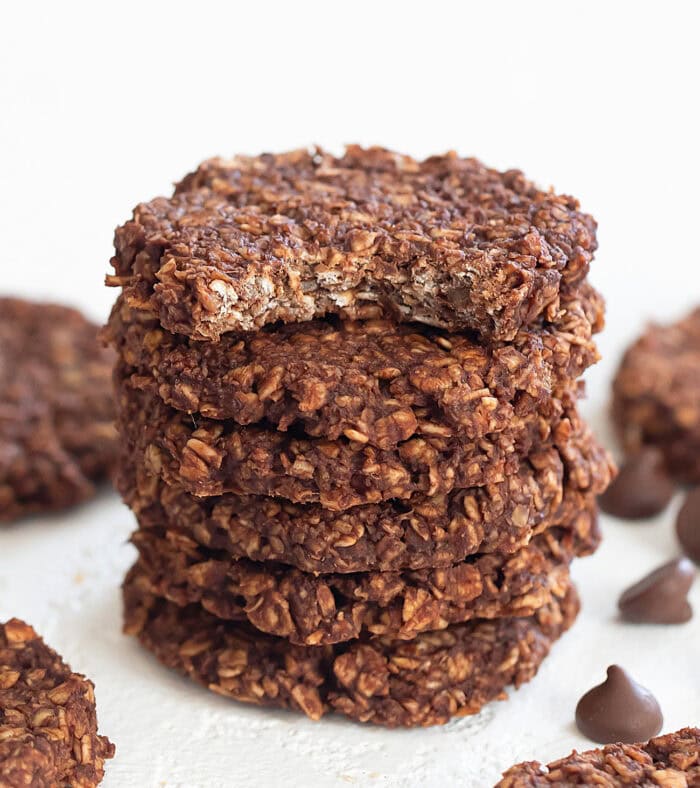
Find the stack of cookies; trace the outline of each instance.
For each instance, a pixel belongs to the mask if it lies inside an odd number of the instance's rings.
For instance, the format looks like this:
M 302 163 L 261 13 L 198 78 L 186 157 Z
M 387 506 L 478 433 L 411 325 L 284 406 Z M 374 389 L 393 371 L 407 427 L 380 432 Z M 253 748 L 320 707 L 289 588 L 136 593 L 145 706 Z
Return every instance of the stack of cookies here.
M 126 628 L 165 664 L 238 701 L 298 709 L 315 719 L 329 711 L 388 726 L 430 725 L 468 714 L 532 677 L 552 644 L 574 621 L 579 604 L 568 575 L 571 559 L 593 552 L 598 542 L 595 500 L 610 480 L 611 463 L 577 413 L 581 374 L 598 358 L 592 335 L 602 327 L 603 303 L 585 279 L 595 247 L 595 223 L 568 197 L 540 191 L 516 171 L 500 173 L 452 154 L 420 162 L 385 150 L 350 147 L 340 159 L 319 150 L 208 161 L 176 187 L 174 195 L 140 205 L 116 234 L 113 285 L 122 287 L 106 332 L 120 356 L 115 373 L 121 452 L 118 486 L 140 523 L 133 540 L 140 554 L 124 585 Z

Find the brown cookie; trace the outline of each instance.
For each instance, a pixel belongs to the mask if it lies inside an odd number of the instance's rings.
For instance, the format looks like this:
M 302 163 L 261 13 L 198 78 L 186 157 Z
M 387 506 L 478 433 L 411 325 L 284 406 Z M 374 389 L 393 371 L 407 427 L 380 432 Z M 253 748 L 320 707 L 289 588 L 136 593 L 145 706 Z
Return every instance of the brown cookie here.
M 221 619 L 248 622 L 261 631 L 284 638 L 295 644 L 313 646 L 339 643 L 366 635 L 411 639 L 421 632 L 437 630 L 476 618 L 496 618 L 531 615 L 568 584 L 568 566 L 573 557 L 591 554 L 600 540 L 593 512 L 590 513 L 591 531 L 583 534 L 557 526 L 535 537 L 530 544 L 511 555 L 491 554 L 473 556 L 458 564 L 443 568 L 396 572 L 312 575 L 283 565 L 236 560 L 224 553 L 207 550 L 180 532 L 153 529 L 139 530 L 131 538 L 139 553 L 139 570 L 149 584 L 150 592 L 184 607 L 195 602 Z
M 253 334 L 227 334 L 218 342 L 199 342 L 163 330 L 148 314 L 128 307 L 123 297 L 114 305 L 107 333 L 124 361 L 139 374 L 153 377 L 162 400 L 177 409 L 215 419 L 232 419 L 243 426 L 265 420 L 277 429 L 285 431 L 300 426 L 308 436 L 336 439 L 344 436 L 387 450 L 430 427 L 446 435 L 463 435 L 473 440 L 507 428 L 513 418 L 527 416 L 544 399 L 564 389 L 598 358 L 591 334 L 602 326 L 603 302 L 591 287 L 584 287 L 562 300 L 562 307 L 551 322 L 520 330 L 512 342 L 485 347 L 464 334 L 455 334 L 383 320 L 353 321 L 318 321 L 269 327 Z
M 565 452 L 549 445 L 531 452 L 516 472 L 495 483 L 432 497 L 417 494 L 406 501 L 391 501 L 354 507 L 341 512 L 331 512 L 316 504 L 297 504 L 273 498 L 229 494 L 213 498 L 197 498 L 149 473 L 143 466 L 138 467 L 130 455 L 122 458 L 117 483 L 126 503 L 134 510 L 141 527 L 166 527 L 179 530 L 205 547 L 225 551 L 235 558 L 282 562 L 312 573 L 378 571 L 446 567 L 478 552 L 512 553 L 527 544 L 533 535 L 560 522 L 575 524 L 581 534 L 589 531 L 591 505 L 597 495 L 607 486 L 613 472 L 609 457 L 586 429 L 571 436 Z
M 27 513 L 60 509 L 90 497 L 94 492 L 94 482 L 106 476 L 116 456 L 116 434 L 113 424 L 113 401 L 110 379 L 113 353 L 102 348 L 97 339 L 97 327 L 76 311 L 62 306 L 32 303 L 16 299 L 0 298 L 0 521 L 11 521 Z
M 602 788 L 641 787 L 658 786 L 662 788 L 692 788 L 700 785 L 700 728 L 686 728 L 676 732 L 656 737 L 644 744 L 611 744 L 601 748 L 580 753 L 575 751 L 568 756 L 543 767 L 536 761 L 522 763 L 512 767 L 505 773 L 495 788 L 549 788 L 553 786 L 598 786 Z
M 595 220 L 580 211 L 575 199 L 539 190 L 518 171 L 496 172 L 476 161 L 449 154 L 418 161 L 382 149 L 351 146 L 340 159 L 319 150 L 208 161 L 178 186 L 176 195 L 137 206 L 132 220 L 116 231 L 114 274 L 107 283 L 121 286 L 130 305 L 150 309 L 166 329 L 198 339 L 218 339 L 225 331 L 251 331 L 273 322 L 302 322 L 334 312 L 351 317 L 365 317 L 366 307 L 404 321 L 417 321 L 454 330 L 469 329 L 488 339 L 511 340 L 519 327 L 556 308 L 559 294 L 583 280 L 596 247 Z
M 549 439 L 558 446 L 566 443 L 571 433 L 580 428 L 580 420 L 571 395 L 549 401 L 537 414 L 513 420 L 508 430 L 474 440 L 464 437 L 433 434 L 427 429 L 389 451 L 343 437 L 334 441 L 274 431 L 262 426 L 242 426 L 183 413 L 167 406 L 159 397 L 151 379 L 133 375 L 121 369 L 116 374 L 118 426 L 127 448 L 136 462 L 143 458 L 149 471 L 199 497 L 229 493 L 275 496 L 299 503 L 318 503 L 333 511 L 394 499 L 407 499 L 418 493 L 433 496 L 500 481 L 509 473 L 517 472 L 521 460 L 534 447 Z
M 632 454 L 647 445 L 656 446 L 662 451 L 669 471 L 682 482 L 700 483 L 700 308 L 680 321 L 667 326 L 653 325 L 627 350 L 614 381 L 614 416 L 626 450 Z
M 423 726 L 445 723 L 452 717 L 476 713 L 489 701 L 505 698 L 504 689 L 511 684 L 519 686 L 533 677 L 554 641 L 573 623 L 578 611 L 578 599 L 572 587 L 530 617 L 474 621 L 423 634 L 407 642 L 381 637 L 334 646 L 308 647 L 292 645 L 286 640 L 261 633 L 245 623 L 224 622 L 194 604 L 184 608 L 152 595 L 143 577 L 133 568 L 125 583 L 125 632 L 134 635 L 168 667 L 175 669 L 217 693 L 247 703 L 296 709 L 315 719 L 333 710 L 359 721 L 395 727 Z
M 0 626 L 0 785 L 12 788 L 23 786 L 72 786 L 86 788 L 99 784 L 103 780 L 105 760 L 114 757 L 114 747 L 106 737 L 98 735 L 93 683 L 83 676 L 72 672 L 59 656 L 45 644 L 31 627 L 16 618 Z

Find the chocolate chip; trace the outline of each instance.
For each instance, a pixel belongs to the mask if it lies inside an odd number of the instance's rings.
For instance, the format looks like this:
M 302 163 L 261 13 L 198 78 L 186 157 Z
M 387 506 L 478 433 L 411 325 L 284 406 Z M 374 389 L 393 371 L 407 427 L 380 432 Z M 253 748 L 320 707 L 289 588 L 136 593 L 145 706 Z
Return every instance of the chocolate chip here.
M 700 485 L 689 492 L 678 514 L 676 525 L 677 535 L 684 553 L 695 562 L 700 564 Z
M 618 605 L 622 618 L 630 622 L 668 624 L 682 623 L 692 618 L 692 609 L 687 599 L 687 594 L 694 580 L 695 572 L 692 563 L 683 557 L 660 566 L 624 592 L 619 598 Z
M 670 501 L 675 490 L 673 482 L 664 469 L 663 456 L 657 449 L 649 447 L 630 457 L 621 468 L 617 477 L 603 494 L 598 499 L 601 509 L 610 514 L 623 519 L 641 519 L 650 517 L 663 511 Z
M 588 691 L 580 700 L 576 709 L 576 723 L 580 731 L 591 740 L 605 744 L 618 742 L 629 743 L 644 741 L 656 735 L 662 729 L 663 717 L 658 702 L 648 690 L 638 684 L 618 665 L 608 667 L 606 681 Z

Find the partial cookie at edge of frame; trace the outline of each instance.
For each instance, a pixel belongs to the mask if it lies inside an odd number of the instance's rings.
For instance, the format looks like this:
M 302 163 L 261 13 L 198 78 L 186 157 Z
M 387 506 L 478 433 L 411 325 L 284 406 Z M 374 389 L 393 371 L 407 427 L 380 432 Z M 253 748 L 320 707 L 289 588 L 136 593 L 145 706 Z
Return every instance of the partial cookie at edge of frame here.
M 676 732 L 658 736 L 643 744 L 611 744 L 604 747 L 579 753 L 575 751 L 568 756 L 553 762 L 544 767 L 537 761 L 521 763 L 507 770 L 495 788 L 547 788 L 564 785 L 594 785 L 603 788 L 613 788 L 617 786 L 657 786 L 661 788 L 675 788 L 700 786 L 700 728 L 685 728 Z
M 105 760 L 114 757 L 114 747 L 106 737 L 98 735 L 93 683 L 83 676 L 72 672 L 57 653 L 47 646 L 30 626 L 16 618 L 0 625 L 0 783 L 4 786 L 49 785 L 68 784 L 81 788 L 95 786 L 102 781 Z
M 625 449 L 633 454 L 646 444 L 657 446 L 663 453 L 669 469 L 680 481 L 700 484 L 700 308 L 672 325 L 653 325 L 629 347 L 622 360 L 613 384 L 613 414 Z
M 35 303 L 13 298 L 0 298 L 0 521 L 11 521 L 30 513 L 63 509 L 94 495 L 94 482 L 105 477 L 112 468 L 117 448 L 112 393 L 110 381 L 113 353 L 101 347 L 97 339 L 97 327 L 76 310 L 59 305 Z

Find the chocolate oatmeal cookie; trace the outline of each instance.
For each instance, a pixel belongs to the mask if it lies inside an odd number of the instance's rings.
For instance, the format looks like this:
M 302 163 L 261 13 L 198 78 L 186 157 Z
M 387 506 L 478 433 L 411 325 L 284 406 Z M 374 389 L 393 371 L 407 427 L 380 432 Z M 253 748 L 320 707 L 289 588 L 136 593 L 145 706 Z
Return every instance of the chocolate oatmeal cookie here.
M 474 159 L 460 159 L 454 153 L 418 161 L 378 148 L 365 150 L 352 145 L 340 159 L 320 150 L 209 161 L 181 182 L 172 198 L 159 198 L 137 207 L 131 220 L 115 232 L 114 274 L 107 283 L 123 287 L 128 304 L 149 309 L 167 330 L 201 339 L 217 340 L 228 331 L 252 331 L 275 322 L 301 322 L 333 313 L 355 318 L 384 313 L 402 321 L 416 321 L 453 330 L 469 329 L 489 340 L 511 340 L 519 328 L 557 308 L 559 294 L 584 280 L 596 246 L 596 225 L 573 198 L 539 190 L 518 171 L 496 172 Z
M 259 425 L 243 426 L 182 413 L 166 405 L 158 395 L 152 380 L 119 369 L 115 375 L 117 398 L 117 421 L 123 440 L 137 463 L 143 458 L 149 471 L 199 497 L 230 493 L 275 496 L 299 503 L 319 503 L 329 510 L 339 511 L 363 504 L 409 498 L 418 493 L 433 496 L 502 480 L 507 474 L 517 472 L 521 460 L 534 447 L 549 439 L 556 445 L 567 441 L 572 431 L 579 428 L 580 422 L 571 393 L 545 402 L 535 414 L 513 419 L 508 429 L 476 440 L 447 436 L 427 429 L 387 451 L 344 436 L 334 441 L 309 437 L 295 432 L 281 433 Z
M 506 698 L 504 690 L 510 683 L 519 686 L 533 677 L 554 641 L 573 623 L 578 611 L 578 599 L 572 587 L 530 617 L 478 620 L 419 635 L 409 642 L 380 637 L 333 646 L 307 647 L 292 645 L 286 640 L 261 633 L 246 623 L 224 622 L 194 604 L 184 608 L 152 595 L 142 575 L 133 568 L 124 585 L 126 633 L 136 636 L 163 664 L 184 674 L 217 693 L 246 703 L 295 709 L 316 720 L 333 710 L 359 721 L 394 727 L 424 726 L 445 723 L 452 717 L 476 713 L 489 701 Z
M 700 308 L 672 326 L 652 325 L 626 352 L 613 384 L 614 402 L 614 415 L 625 449 L 632 454 L 647 445 L 656 446 L 663 452 L 669 471 L 683 482 L 700 483 Z
M 72 672 L 59 656 L 43 642 L 31 627 L 16 618 L 0 626 L 0 785 L 9 788 L 63 786 L 86 788 L 99 784 L 103 778 L 105 760 L 114 757 L 114 747 L 106 737 L 98 735 L 93 683 L 83 676 Z
M 675 732 L 657 737 L 644 744 L 611 744 L 601 748 L 579 753 L 575 751 L 568 756 L 543 767 L 539 762 L 527 762 L 512 767 L 505 773 L 495 788 L 549 788 L 553 786 L 596 786 L 600 788 L 646 787 L 655 786 L 662 788 L 697 788 L 700 784 L 700 728 L 686 728 Z
M 543 446 L 531 452 L 516 472 L 495 483 L 437 496 L 415 495 L 405 501 L 391 501 L 355 507 L 341 512 L 331 512 L 316 504 L 297 504 L 279 499 L 229 494 L 213 498 L 196 498 L 177 486 L 170 486 L 125 455 L 116 481 L 127 505 L 136 513 L 140 526 L 179 530 L 203 546 L 255 561 L 278 561 L 312 573 L 379 571 L 446 567 L 478 552 L 512 553 L 529 542 L 533 535 L 560 522 L 577 523 L 581 535 L 589 530 L 591 502 L 606 488 L 614 472 L 608 455 L 587 429 L 571 436 L 564 454 L 554 446 Z
M 288 639 L 292 643 L 310 646 L 333 644 L 372 634 L 408 640 L 420 633 L 479 618 L 496 618 L 531 615 L 550 601 L 568 582 L 568 567 L 573 557 L 592 553 L 600 540 L 593 509 L 589 514 L 590 532 L 582 534 L 565 527 L 555 527 L 535 537 L 529 544 L 512 555 L 490 554 L 473 556 L 460 563 L 445 568 L 395 572 L 313 575 L 282 565 L 255 563 L 245 559 L 235 560 L 224 553 L 208 550 L 181 533 L 154 529 L 138 530 L 131 538 L 140 555 L 138 566 L 152 593 L 184 607 L 195 602 L 221 619 L 247 621 L 261 631 Z
M 164 331 L 147 313 L 129 307 L 123 297 L 118 299 L 111 316 L 107 333 L 123 360 L 139 374 L 153 377 L 162 400 L 177 409 L 215 419 L 232 419 L 243 426 L 264 420 L 282 432 L 299 424 L 307 435 L 334 440 L 342 436 L 388 450 L 414 435 L 432 429 L 446 436 L 461 434 L 473 440 L 507 428 L 513 418 L 528 415 L 545 398 L 570 386 L 598 357 L 591 335 L 602 327 L 603 301 L 591 287 L 584 286 L 564 298 L 553 321 L 519 331 L 513 341 L 485 347 L 464 334 L 455 334 L 384 320 L 348 321 L 318 321 L 269 327 L 253 334 L 225 334 L 218 343 L 200 342 Z
M 97 327 L 75 310 L 56 305 L 32 303 L 3 297 L 0 301 L 0 521 L 11 521 L 27 513 L 65 508 L 94 494 L 94 482 L 106 476 L 116 456 L 116 432 L 113 425 L 113 401 L 110 378 L 113 355 L 97 342 Z

